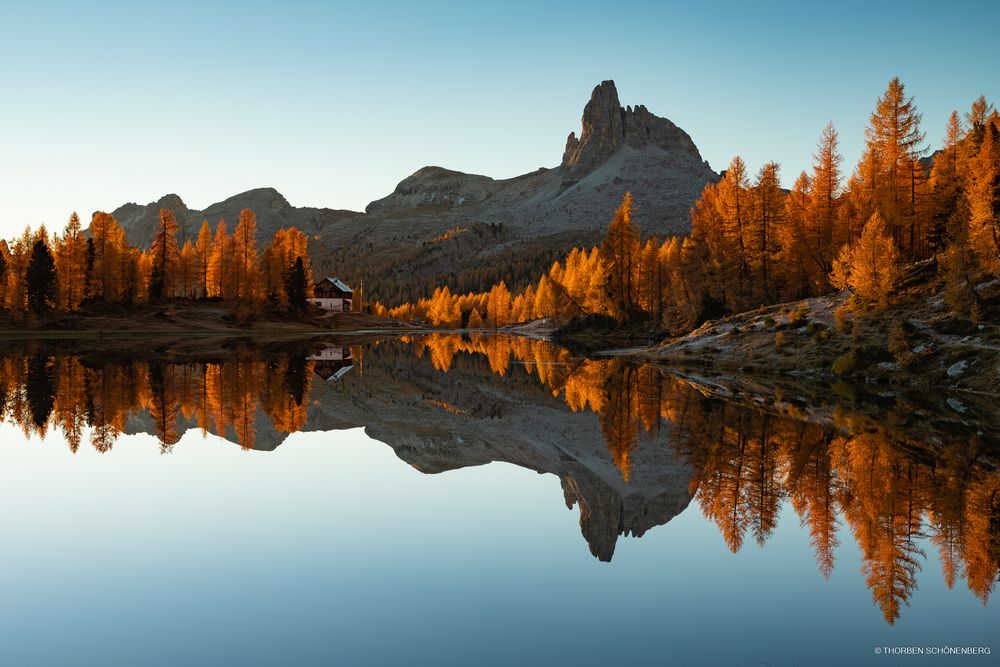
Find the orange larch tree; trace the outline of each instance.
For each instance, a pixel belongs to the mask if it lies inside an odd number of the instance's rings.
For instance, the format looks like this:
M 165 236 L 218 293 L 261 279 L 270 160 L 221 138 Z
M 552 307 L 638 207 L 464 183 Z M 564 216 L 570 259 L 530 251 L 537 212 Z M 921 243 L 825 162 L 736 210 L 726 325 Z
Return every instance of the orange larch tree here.
M 76 311 L 86 295 L 86 253 L 87 243 L 82 233 L 80 220 L 75 211 L 71 216 L 62 237 L 61 245 L 56 253 L 56 261 L 59 285 L 58 290 L 58 305 L 61 310 Z
M 228 234 L 225 221 L 221 218 L 217 224 L 211 248 L 206 275 L 206 296 L 211 297 L 222 297 L 227 289 L 231 272 L 229 268 L 231 255 L 231 240 Z
M 601 255 L 605 271 L 605 280 L 610 304 L 616 317 L 627 320 L 638 308 L 638 275 L 640 259 L 640 235 L 638 229 L 632 220 L 633 210 L 633 199 L 631 193 L 627 192 L 618 208 L 601 245 Z
M 213 239 L 208 220 L 206 218 L 200 227 L 195 248 L 197 263 L 197 274 L 198 296 L 203 297 L 209 296 L 209 269 L 212 257 Z
M 876 211 L 866 224 L 857 243 L 852 246 L 845 245 L 841 254 L 835 262 L 831 280 L 835 287 L 842 289 L 851 288 L 862 302 L 885 305 L 892 291 L 898 272 L 897 262 L 899 253 L 880 214 Z
M 249 209 L 243 209 L 240 213 L 238 223 L 232 238 L 232 253 L 231 257 L 232 287 L 230 294 L 224 296 L 238 301 L 249 302 L 255 300 L 258 290 L 259 277 L 258 272 L 258 255 L 256 245 L 256 215 Z
M 176 283 L 179 254 L 177 239 L 178 226 L 174 213 L 171 209 L 161 208 L 159 214 L 157 233 L 150 249 L 152 257 L 153 268 L 150 285 L 150 296 L 154 299 L 175 296 L 179 288 Z

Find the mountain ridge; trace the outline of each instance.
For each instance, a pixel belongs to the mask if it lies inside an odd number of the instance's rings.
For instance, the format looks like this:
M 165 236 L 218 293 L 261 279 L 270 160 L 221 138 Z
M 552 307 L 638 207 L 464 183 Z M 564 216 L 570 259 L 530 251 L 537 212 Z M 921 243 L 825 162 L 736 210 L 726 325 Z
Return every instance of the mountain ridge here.
M 172 209 L 177 219 L 181 240 L 195 237 L 203 221 L 207 220 L 214 231 L 215 226 L 220 219 L 225 219 L 231 233 L 242 209 L 251 208 L 258 217 L 258 238 L 262 241 L 270 237 L 278 228 L 294 226 L 310 235 L 317 234 L 327 222 L 362 214 L 354 211 L 325 208 L 292 206 L 282 194 L 273 187 L 261 187 L 238 193 L 201 210 L 189 209 L 180 196 L 173 193 L 167 194 L 156 201 L 145 205 L 132 202 L 121 205 L 111 213 L 123 228 L 130 243 L 147 248 L 154 238 L 160 208 Z
M 524 284 L 574 246 L 596 243 L 626 191 L 631 191 L 637 206 L 633 217 L 645 233 L 663 237 L 688 233 L 690 209 L 706 184 L 718 179 L 687 133 L 667 119 L 654 115 L 641 105 L 622 107 L 613 80 L 596 85 L 583 111 L 579 138 L 571 131 L 560 164 L 502 180 L 431 165 L 422 167 L 400 181 L 391 193 L 369 203 L 364 212 L 327 208 L 293 207 L 277 189 L 266 187 L 239 193 L 199 211 L 188 208 L 177 194 L 169 194 L 145 206 L 130 202 L 113 211 L 132 243 L 146 248 L 153 239 L 160 207 L 174 208 L 182 238 L 193 238 L 204 219 L 213 227 L 223 217 L 232 231 L 241 208 L 251 208 L 257 215 L 258 241 L 263 243 L 280 227 L 296 226 L 309 236 L 316 274 L 333 272 L 369 286 L 368 293 L 388 304 L 411 300 L 445 283 L 455 291 L 477 290 L 504 279 L 511 287 Z

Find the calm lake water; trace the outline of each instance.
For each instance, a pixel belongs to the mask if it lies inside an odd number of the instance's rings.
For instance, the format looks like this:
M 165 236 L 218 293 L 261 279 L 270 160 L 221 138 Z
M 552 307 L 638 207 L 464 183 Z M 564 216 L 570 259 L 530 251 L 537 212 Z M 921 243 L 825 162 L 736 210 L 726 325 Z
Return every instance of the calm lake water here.
M 539 340 L 436 335 L 392 340 L 154 345 L 130 354 L 9 345 L 0 356 L 0 468 L 1 532 L 0 648 L 4 664 L 604 664 L 709 665 L 998 664 L 1000 615 L 994 600 L 1000 553 L 1000 452 L 984 408 L 963 397 L 962 412 L 937 408 L 933 401 L 845 386 L 773 385 L 760 378 L 728 379 L 674 374 L 613 359 L 586 359 Z M 989 647 L 990 655 L 929 655 L 937 647 Z M 926 655 L 875 655 L 883 648 L 920 647 Z

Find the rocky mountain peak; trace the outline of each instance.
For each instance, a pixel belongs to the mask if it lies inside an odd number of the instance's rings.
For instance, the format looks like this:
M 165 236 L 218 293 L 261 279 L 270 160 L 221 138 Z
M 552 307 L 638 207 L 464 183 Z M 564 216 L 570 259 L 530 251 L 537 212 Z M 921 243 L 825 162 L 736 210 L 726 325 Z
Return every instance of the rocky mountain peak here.
M 171 209 L 177 214 L 188 209 L 187 207 L 179 195 L 171 193 L 163 196 L 156 203 L 156 207 Z
M 264 187 L 243 192 L 228 198 L 220 204 L 224 205 L 239 206 L 276 212 L 292 208 L 289 202 L 279 191 L 272 187 Z
M 581 133 L 578 139 L 574 131 L 568 137 L 562 163 L 563 167 L 588 170 L 603 163 L 625 146 L 640 149 L 650 144 L 665 150 L 683 149 L 701 161 L 699 151 L 689 135 L 669 120 L 652 114 L 644 105 L 621 107 L 616 87 L 612 80 L 605 80 L 594 88 L 589 102 L 585 105 L 581 122 Z

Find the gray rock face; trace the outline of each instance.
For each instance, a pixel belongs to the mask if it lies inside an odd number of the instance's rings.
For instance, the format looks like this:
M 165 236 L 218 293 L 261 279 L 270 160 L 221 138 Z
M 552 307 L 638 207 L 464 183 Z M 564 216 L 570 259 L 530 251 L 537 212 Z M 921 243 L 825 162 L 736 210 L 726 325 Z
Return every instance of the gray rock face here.
M 686 151 L 700 161 L 701 157 L 696 146 L 688 134 L 668 120 L 654 115 L 641 105 L 634 107 L 621 107 L 614 81 L 604 81 L 595 88 L 583 112 L 581 136 L 578 140 L 574 132 L 569 135 L 561 167 L 589 170 L 605 162 L 625 146 L 641 149 L 649 144 L 667 151 L 676 149 Z
M 425 207 L 441 206 L 450 208 L 483 203 L 493 195 L 498 188 L 495 180 L 485 176 L 467 174 L 434 166 L 428 166 L 419 170 L 399 183 L 391 195 L 385 198 L 371 202 L 366 208 L 366 213 L 372 215 L 387 214 Z
M 684 233 L 690 229 L 689 210 L 707 183 L 718 178 L 705 162 L 688 134 L 668 120 L 654 115 L 643 106 L 621 107 L 614 81 L 604 81 L 595 88 L 583 111 L 581 135 L 569 134 L 561 165 L 553 169 L 543 169 L 510 179 L 500 180 L 427 166 L 402 181 L 389 196 L 371 203 L 366 210 L 369 215 L 396 218 L 421 215 L 430 211 L 457 224 L 469 221 L 503 222 L 516 228 L 522 237 L 534 237 L 574 230 L 602 230 L 626 191 L 632 191 L 637 204 L 636 219 L 646 232 L 661 235 Z
M 562 166 L 590 168 L 602 162 L 615 153 L 625 142 L 625 125 L 624 110 L 620 105 L 616 88 L 613 81 L 604 81 L 594 89 L 590 100 L 583 110 L 581 135 L 578 141 L 571 132 L 564 155 Z

